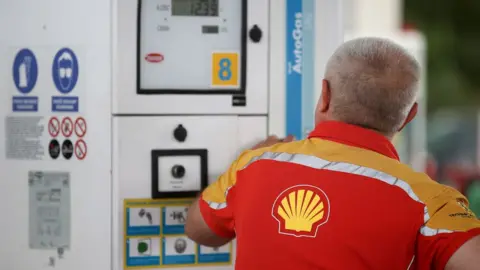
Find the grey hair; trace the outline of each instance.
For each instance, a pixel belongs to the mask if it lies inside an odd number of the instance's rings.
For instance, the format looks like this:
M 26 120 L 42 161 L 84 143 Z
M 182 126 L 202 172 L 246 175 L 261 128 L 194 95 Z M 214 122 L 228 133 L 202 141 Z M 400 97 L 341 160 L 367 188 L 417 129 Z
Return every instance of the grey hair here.
M 387 39 L 366 37 L 355 39 L 344 43 L 336 50 L 327 63 L 325 77 L 331 89 L 331 117 L 336 120 L 373 129 L 388 136 L 392 136 L 400 129 L 416 99 L 420 74 L 420 68 L 418 62 L 402 47 Z

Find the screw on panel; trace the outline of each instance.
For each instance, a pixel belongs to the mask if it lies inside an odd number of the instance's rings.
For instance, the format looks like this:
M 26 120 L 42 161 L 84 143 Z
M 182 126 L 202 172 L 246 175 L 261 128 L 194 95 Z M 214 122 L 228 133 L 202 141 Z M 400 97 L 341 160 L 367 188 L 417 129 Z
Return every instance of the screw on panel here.
M 53 257 L 49 257 L 49 267 L 55 267 L 55 258 Z
M 59 247 L 58 249 L 57 247 L 57 251 L 58 257 L 59 259 L 63 259 L 63 256 L 65 251 L 63 247 Z

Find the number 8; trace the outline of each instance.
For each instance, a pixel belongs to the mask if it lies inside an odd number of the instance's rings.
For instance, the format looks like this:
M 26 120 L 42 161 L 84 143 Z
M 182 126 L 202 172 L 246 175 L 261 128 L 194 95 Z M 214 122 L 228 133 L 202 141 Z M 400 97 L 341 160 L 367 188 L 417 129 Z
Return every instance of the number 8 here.
M 220 68 L 218 72 L 218 76 L 222 81 L 226 81 L 230 80 L 232 76 L 231 67 L 231 60 L 227 58 L 224 58 L 219 61 L 219 66 Z

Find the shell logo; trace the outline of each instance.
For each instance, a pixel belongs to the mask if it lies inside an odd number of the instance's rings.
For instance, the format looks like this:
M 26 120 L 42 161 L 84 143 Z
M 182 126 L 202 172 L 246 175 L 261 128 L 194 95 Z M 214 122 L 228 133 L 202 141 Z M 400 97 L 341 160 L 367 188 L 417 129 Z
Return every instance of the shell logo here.
M 296 185 L 285 190 L 278 196 L 273 205 L 272 211 L 272 215 L 278 222 L 280 234 L 289 235 L 297 237 L 316 237 L 318 227 L 326 223 L 328 220 L 330 212 L 330 204 L 325 192 L 318 188 L 310 185 Z

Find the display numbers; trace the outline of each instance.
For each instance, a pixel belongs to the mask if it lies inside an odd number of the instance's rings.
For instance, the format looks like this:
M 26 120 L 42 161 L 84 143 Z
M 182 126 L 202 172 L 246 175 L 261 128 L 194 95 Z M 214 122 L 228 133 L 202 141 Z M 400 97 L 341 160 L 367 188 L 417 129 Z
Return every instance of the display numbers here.
M 219 7 L 218 0 L 172 0 L 172 15 L 175 16 L 219 16 Z
M 196 15 L 197 16 L 218 16 L 218 1 L 214 0 L 198 0 L 196 1 L 191 1 L 191 6 L 192 14 Z
M 230 80 L 232 76 L 231 67 L 231 60 L 227 58 L 224 58 L 219 61 L 219 67 L 218 76 L 222 81 L 226 81 Z

